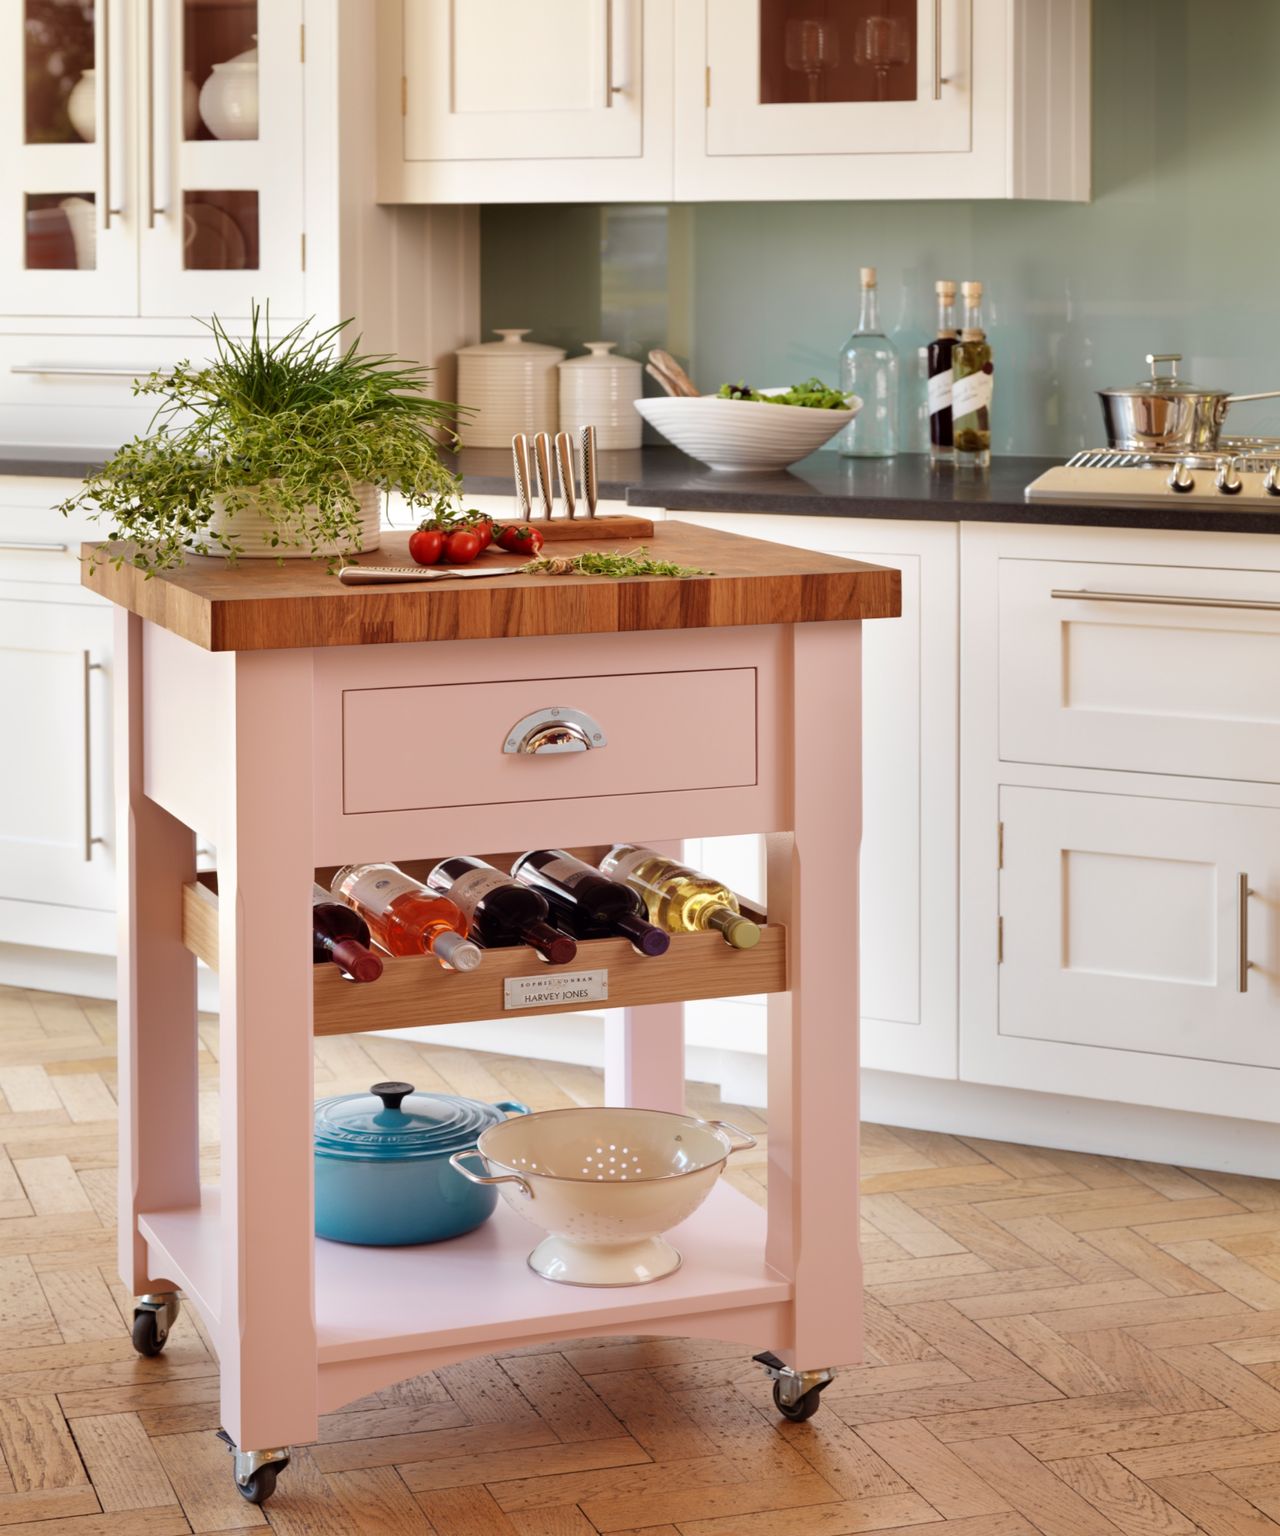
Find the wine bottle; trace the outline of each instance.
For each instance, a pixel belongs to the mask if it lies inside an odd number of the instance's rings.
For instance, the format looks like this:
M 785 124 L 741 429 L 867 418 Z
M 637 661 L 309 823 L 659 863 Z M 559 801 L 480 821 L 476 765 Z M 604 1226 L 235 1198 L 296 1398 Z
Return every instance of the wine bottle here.
M 357 912 L 345 904 L 335 901 L 330 893 L 317 884 L 313 884 L 313 964 L 333 962 L 355 982 L 372 982 L 382 974 L 383 962 L 369 947 L 371 937 L 369 928 Z
M 668 934 L 645 919 L 645 906 L 639 895 L 624 884 L 614 881 L 592 866 L 559 849 L 528 851 L 516 861 L 511 874 L 543 893 L 558 924 L 582 940 L 619 934 L 628 938 L 639 953 L 652 957 L 666 952 L 670 942 Z
M 378 943 L 392 955 L 432 954 L 442 964 L 463 972 L 475 969 L 481 962 L 481 950 L 466 937 L 469 923 L 457 905 L 390 863 L 370 863 L 345 867 L 337 872 L 332 883 L 332 893 L 348 903 L 365 919 Z
M 568 965 L 576 956 L 576 940 L 549 924 L 550 910 L 546 898 L 531 886 L 518 881 L 477 857 L 461 855 L 441 860 L 428 874 L 427 885 L 452 899 L 468 919 L 470 935 L 486 948 L 505 948 L 527 943 L 551 964 Z
M 600 869 L 611 878 L 624 881 L 643 898 L 651 921 L 671 932 L 694 932 L 716 929 L 729 945 L 743 950 L 757 945 L 762 934 L 757 924 L 741 914 L 738 898 L 725 884 L 688 866 L 641 846 L 621 844 L 615 845 L 601 861 Z
M 953 380 L 952 356 L 958 333 L 955 323 L 954 305 L 956 290 L 955 282 L 940 279 L 935 284 L 938 306 L 938 326 L 936 338 L 928 345 L 927 379 L 929 422 L 929 454 L 933 462 L 950 462 L 954 457 L 952 400 Z
M 983 328 L 981 309 L 983 286 L 980 282 L 965 282 L 960 286 L 964 303 L 964 321 L 952 353 L 953 380 L 952 393 L 953 436 L 956 464 L 982 468 L 990 464 L 990 412 L 994 381 L 992 351 Z
M 838 450 L 845 456 L 887 457 L 897 453 L 898 421 L 898 352 L 882 329 L 879 314 L 876 268 L 860 268 L 861 302 L 858 324 L 846 343 L 840 357 L 841 390 L 857 395 L 863 401 L 858 413 L 841 434 Z

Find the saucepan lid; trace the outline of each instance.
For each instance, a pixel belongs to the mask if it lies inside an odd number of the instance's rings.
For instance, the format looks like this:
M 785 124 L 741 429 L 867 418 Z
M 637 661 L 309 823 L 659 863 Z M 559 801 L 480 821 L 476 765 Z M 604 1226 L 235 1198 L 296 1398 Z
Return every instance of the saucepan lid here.
M 1116 397 L 1157 396 L 1162 398 L 1174 395 L 1192 395 L 1204 398 L 1224 398 L 1230 393 L 1226 390 L 1202 389 L 1179 377 L 1178 368 L 1182 360 L 1182 354 L 1148 354 L 1145 358 L 1151 373 L 1148 378 L 1130 386 L 1106 388 L 1098 391 L 1099 395 Z
M 368 1093 L 342 1095 L 320 1100 L 315 1107 L 315 1149 L 326 1156 L 363 1161 L 382 1161 L 441 1157 L 474 1146 L 481 1131 L 504 1120 L 505 1112 L 528 1113 L 525 1106 L 511 1102 L 489 1104 L 454 1095 L 418 1093 L 409 1082 L 388 1081 L 373 1084 Z

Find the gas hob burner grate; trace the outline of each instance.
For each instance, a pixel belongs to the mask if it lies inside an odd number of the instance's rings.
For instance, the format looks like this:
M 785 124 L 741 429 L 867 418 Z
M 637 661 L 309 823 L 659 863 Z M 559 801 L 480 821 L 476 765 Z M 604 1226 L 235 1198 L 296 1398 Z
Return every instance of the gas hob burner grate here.
M 1215 450 L 1198 452 L 1162 450 L 1135 451 L 1114 449 L 1088 449 L 1077 451 L 1063 467 L 1069 469 L 1144 469 L 1183 466 L 1188 470 L 1216 471 L 1225 465 L 1239 472 L 1263 473 L 1280 460 L 1280 437 L 1223 437 Z

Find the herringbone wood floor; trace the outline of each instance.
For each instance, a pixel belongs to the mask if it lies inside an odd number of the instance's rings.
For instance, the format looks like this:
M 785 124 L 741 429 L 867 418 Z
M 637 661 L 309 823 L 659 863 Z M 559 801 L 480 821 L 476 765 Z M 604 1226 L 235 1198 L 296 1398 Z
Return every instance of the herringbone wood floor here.
M 125 1335 L 130 1303 L 114 1278 L 113 1007 L 85 999 L 0 990 L 0 1530 L 7 1536 L 165 1536 L 270 1525 L 288 1536 L 827 1536 L 929 1528 L 945 1536 L 1257 1536 L 1280 1532 L 1280 1183 L 864 1125 L 868 1363 L 840 1375 L 811 1424 L 782 1424 L 771 1411 L 766 1384 L 738 1346 L 649 1339 L 596 1340 L 469 1362 L 383 1392 L 324 1420 L 320 1444 L 297 1452 L 265 1514 L 236 1495 L 217 1427 L 217 1367 L 187 1312 L 159 1361 L 139 1361 Z M 539 1108 L 598 1101 L 596 1073 L 362 1036 L 317 1042 L 319 1091 L 346 1091 L 388 1075 L 489 1100 L 515 1096 Z M 728 1176 L 763 1201 L 764 1154 L 751 1154 Z M 216 1089 L 216 1030 L 205 1028 L 209 1099 Z M 758 1127 L 751 1110 L 729 1106 L 730 1119 Z M 722 1107 L 691 1084 L 694 1108 Z

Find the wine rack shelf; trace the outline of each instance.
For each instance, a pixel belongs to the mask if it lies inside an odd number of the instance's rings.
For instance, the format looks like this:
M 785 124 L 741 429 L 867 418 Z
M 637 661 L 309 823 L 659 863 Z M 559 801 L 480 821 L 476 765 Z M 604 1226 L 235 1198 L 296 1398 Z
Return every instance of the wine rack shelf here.
M 788 988 L 786 928 L 768 923 L 764 915 L 744 905 L 744 911 L 762 925 L 761 941 L 750 950 L 733 950 L 718 933 L 676 934 L 666 954 L 651 958 L 638 955 L 627 940 L 618 938 L 579 941 L 577 959 L 568 967 L 549 967 L 528 947 L 485 950 L 483 965 L 473 972 L 450 972 L 430 956 L 401 958 L 384 956 L 384 971 L 377 983 L 354 985 L 331 964 L 314 967 L 313 1027 L 319 1036 L 566 1012 L 779 992 Z M 504 983 L 508 978 L 569 975 L 584 971 L 607 971 L 608 999 L 524 1009 L 504 1008 Z M 183 888 L 183 940 L 186 947 L 214 970 L 218 969 L 218 901 L 215 875 L 205 875 Z

